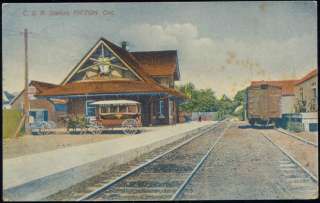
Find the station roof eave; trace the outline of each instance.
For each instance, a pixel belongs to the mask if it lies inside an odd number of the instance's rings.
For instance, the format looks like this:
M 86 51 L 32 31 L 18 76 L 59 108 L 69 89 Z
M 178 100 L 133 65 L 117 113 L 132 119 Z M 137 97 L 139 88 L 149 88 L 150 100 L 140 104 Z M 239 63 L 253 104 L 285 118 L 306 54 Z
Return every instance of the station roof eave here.
M 36 95 L 37 98 L 46 98 L 61 99 L 70 98 L 91 97 L 106 97 L 111 96 L 109 97 L 118 96 L 164 96 L 169 95 L 168 93 L 152 92 L 134 92 L 132 93 L 98 93 L 78 94 L 62 95 L 64 94 L 58 95 L 45 95 L 47 96 L 40 95 Z
M 172 88 L 168 88 L 158 85 L 151 83 L 147 84 L 141 81 L 133 81 L 121 80 L 119 81 L 100 81 L 82 82 L 78 82 L 70 83 L 52 88 L 48 89 L 45 91 L 35 95 L 39 98 L 69 98 L 80 97 L 113 96 L 119 96 L 142 95 L 167 95 L 177 97 L 184 97 L 184 95 L 176 90 Z

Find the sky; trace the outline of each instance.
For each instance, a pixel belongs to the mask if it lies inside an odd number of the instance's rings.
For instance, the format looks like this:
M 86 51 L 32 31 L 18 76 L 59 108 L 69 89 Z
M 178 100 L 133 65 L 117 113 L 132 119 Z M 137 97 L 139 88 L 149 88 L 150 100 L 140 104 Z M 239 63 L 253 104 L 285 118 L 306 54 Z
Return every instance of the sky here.
M 176 2 L 146 3 L 87 3 L 77 4 L 73 3 L 53 4 L 45 3 L 33 4 L 2 4 L 2 53 L 3 89 L 12 92 L 18 92 L 22 90 L 24 85 L 24 41 L 22 33 L 25 27 L 30 32 L 28 42 L 29 62 L 29 79 L 59 84 L 92 46 L 93 46 L 101 36 L 118 45 L 124 40 L 129 42 L 129 51 L 173 50 L 177 50 L 181 79 L 176 85 L 192 82 L 198 88 L 211 88 L 218 97 L 224 94 L 230 97 L 234 96 L 236 92 L 248 86 L 252 80 L 273 80 L 296 79 L 301 77 L 317 66 L 317 8 L 316 2 L 196 2 L 180 3 Z

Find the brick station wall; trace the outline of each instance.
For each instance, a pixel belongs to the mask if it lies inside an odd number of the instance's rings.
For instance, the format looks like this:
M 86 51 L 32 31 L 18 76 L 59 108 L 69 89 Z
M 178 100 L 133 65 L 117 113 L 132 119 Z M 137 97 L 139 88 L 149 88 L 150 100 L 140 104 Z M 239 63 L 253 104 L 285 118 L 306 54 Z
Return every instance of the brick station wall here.
M 48 112 L 48 120 L 51 121 L 57 122 L 57 119 L 55 113 L 54 105 L 52 103 L 45 99 L 37 99 L 35 100 L 30 100 L 30 109 L 46 109 Z
M 48 120 L 51 121 L 57 122 L 56 114 L 55 111 L 54 106 L 52 103 L 45 99 L 37 99 L 33 100 L 29 100 L 30 105 L 30 109 L 46 109 L 48 112 Z M 24 100 L 23 94 L 21 94 L 12 105 L 12 109 L 19 109 L 17 110 L 23 111 L 23 98 Z
M 68 113 L 68 115 L 79 115 L 83 116 L 85 113 L 85 99 L 81 98 L 76 98 L 78 99 L 70 99 L 67 105 Z

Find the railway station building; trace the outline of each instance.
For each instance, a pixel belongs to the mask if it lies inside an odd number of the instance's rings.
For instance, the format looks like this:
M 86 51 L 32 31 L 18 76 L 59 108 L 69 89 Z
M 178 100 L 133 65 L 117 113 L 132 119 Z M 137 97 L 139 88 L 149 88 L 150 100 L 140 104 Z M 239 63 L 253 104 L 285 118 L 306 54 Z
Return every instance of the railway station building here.
M 178 104 L 184 100 L 184 95 L 175 89 L 175 81 L 180 80 L 180 74 L 177 51 L 175 50 L 133 52 L 129 52 L 123 43 L 121 47 L 116 45 L 104 38 L 100 38 L 71 71 L 66 76 L 60 85 L 53 86 L 35 94 L 36 98 L 52 100 L 57 99 L 65 101 L 67 115 L 72 116 L 79 115 L 89 117 L 95 117 L 95 106 L 91 104 L 96 101 L 105 100 L 114 100 L 119 99 L 134 100 L 141 103 L 142 122 L 144 126 L 167 124 L 174 124 L 179 122 Z

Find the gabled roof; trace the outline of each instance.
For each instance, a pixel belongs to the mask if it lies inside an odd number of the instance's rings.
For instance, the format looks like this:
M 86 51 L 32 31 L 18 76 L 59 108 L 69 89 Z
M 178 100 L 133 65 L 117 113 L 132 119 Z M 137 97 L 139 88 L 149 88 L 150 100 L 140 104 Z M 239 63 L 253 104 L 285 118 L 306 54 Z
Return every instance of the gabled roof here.
M 149 74 L 144 71 L 141 67 L 139 63 L 131 53 L 124 49 L 116 45 L 109 41 L 104 38 L 101 38 L 101 40 L 107 44 L 118 56 L 122 59 L 132 68 L 144 79 L 142 80 L 148 81 L 155 82 L 150 76 Z
M 2 94 L 2 100 L 3 104 L 7 104 L 10 103 L 10 102 L 15 96 L 6 91 L 3 91 Z
M 50 83 L 38 81 L 32 80 L 29 82 L 29 86 L 31 86 L 31 85 L 35 87 L 37 91 L 37 93 L 39 93 L 44 91 L 50 88 L 57 87 L 58 85 Z M 9 104 L 12 105 L 17 99 L 23 95 L 24 91 L 24 88 L 20 93 L 11 100 Z
M 38 81 L 33 80 L 29 83 L 29 87 L 31 85 L 35 87 L 39 92 L 41 92 L 45 90 L 50 88 L 57 87 L 58 85 L 50 83 Z
M 261 80 L 263 81 L 253 81 L 251 82 L 251 86 L 256 86 L 264 84 L 268 84 L 269 85 L 281 87 L 282 91 L 282 95 L 285 96 L 294 95 L 294 86 L 297 81 L 298 80 L 285 80 L 271 81 L 267 81 Z
M 151 76 L 148 72 L 149 69 L 145 67 L 137 60 L 133 54 L 122 48 L 103 38 L 100 38 L 98 41 L 91 49 L 83 58 L 73 69 L 68 75 L 64 81 L 58 86 L 52 88 L 46 89 L 42 92 L 37 93 L 37 96 L 51 96 L 72 95 L 95 94 L 129 93 L 138 93 L 143 92 L 154 93 L 158 92 L 167 93 L 176 96 L 180 97 L 184 97 L 184 95 L 172 88 L 168 88 L 161 85 L 156 82 Z M 88 57 L 88 56 L 102 43 L 129 68 L 137 74 L 138 74 L 141 80 L 99 80 L 91 80 L 86 81 L 86 80 L 74 82 L 68 82 L 77 71 Z M 175 60 L 174 65 L 177 61 L 176 55 L 176 51 L 168 51 L 162 52 L 158 52 L 145 52 L 148 59 L 143 62 L 149 61 L 149 60 L 156 55 L 160 55 L 163 57 L 167 55 L 170 59 L 165 62 L 156 64 L 165 64 L 169 62 L 169 64 L 173 64 L 173 59 Z M 143 61 L 141 56 L 142 51 L 135 55 L 139 55 L 141 60 Z M 159 59 L 162 57 L 155 57 Z
M 85 55 L 80 61 L 70 72 L 67 76 L 62 82 L 61 85 L 68 83 L 71 78 L 73 74 L 75 74 L 77 70 L 85 60 L 92 51 L 101 43 L 103 43 L 113 51 L 115 55 L 119 57 L 124 63 L 128 65 L 130 69 L 139 76 L 141 80 L 152 82 L 156 82 L 150 77 L 151 76 L 142 69 L 144 68 L 141 68 L 139 63 L 131 53 L 107 40 L 104 38 L 100 38 L 97 42 Z
M 10 100 L 9 99 L 5 93 L 3 91 L 2 94 L 2 100 L 3 104 L 5 104 L 9 103 Z
M 149 81 L 154 80 L 149 76 L 168 76 L 173 75 L 175 80 L 180 80 L 180 74 L 178 62 L 177 52 L 176 50 L 154 51 L 133 52 L 129 52 L 104 38 L 100 38 L 95 44 L 85 55 L 80 61 L 70 72 L 61 84 L 65 84 L 69 81 L 72 76 L 85 60 L 88 55 L 93 52 L 93 51 L 102 41 L 106 45 L 136 73 L 145 81 Z
M 298 85 L 316 76 L 317 76 L 317 69 L 314 69 L 311 71 L 299 80 L 297 81 L 295 85 Z
M 146 84 L 144 81 L 126 80 L 113 80 L 111 81 L 89 81 L 68 83 L 60 86 L 48 89 L 41 93 L 37 94 L 37 96 L 60 96 L 75 95 L 98 94 L 135 93 L 156 93 L 158 92 L 163 93 L 167 93 L 179 97 L 184 97 L 184 95 L 176 90 L 171 88 L 167 88 L 157 84 L 149 83 Z
M 168 76 L 173 75 L 176 80 L 180 80 L 180 73 L 178 68 L 177 51 L 175 50 L 166 50 L 162 51 L 151 51 L 135 52 L 131 52 L 131 53 L 138 61 L 142 66 L 141 66 L 145 72 L 152 76 Z

